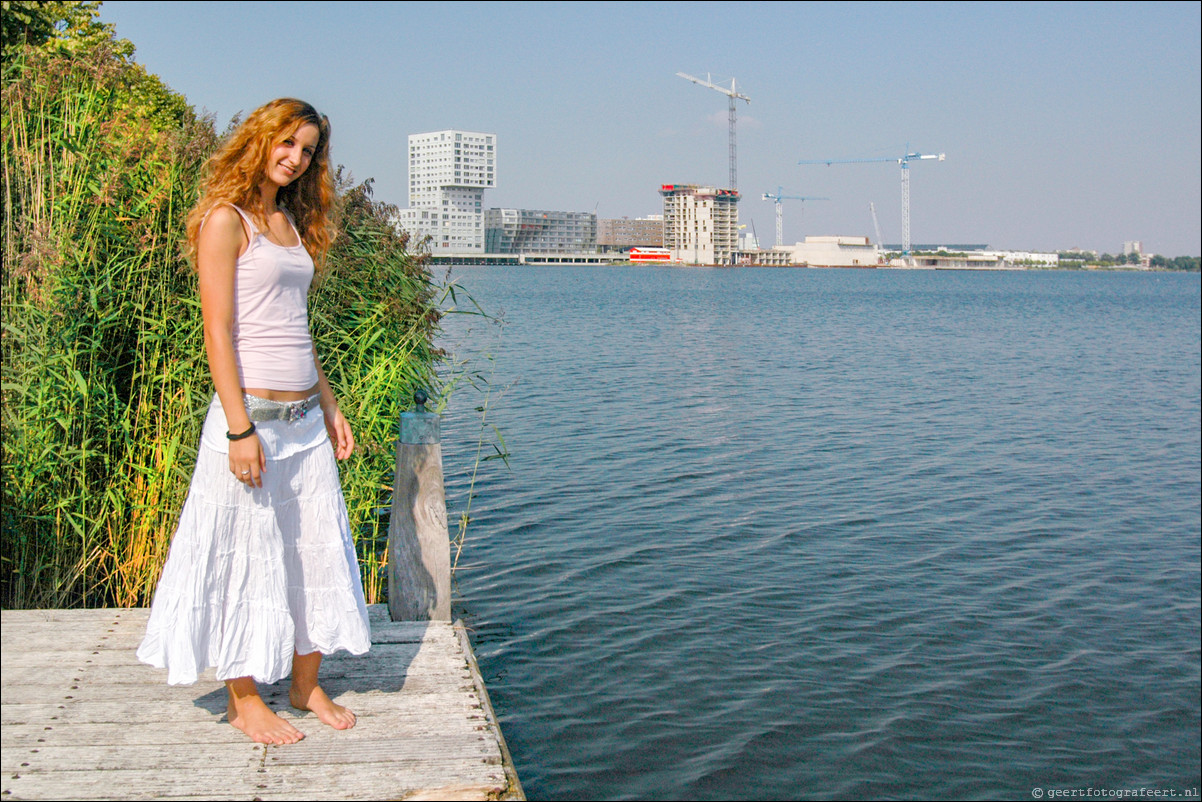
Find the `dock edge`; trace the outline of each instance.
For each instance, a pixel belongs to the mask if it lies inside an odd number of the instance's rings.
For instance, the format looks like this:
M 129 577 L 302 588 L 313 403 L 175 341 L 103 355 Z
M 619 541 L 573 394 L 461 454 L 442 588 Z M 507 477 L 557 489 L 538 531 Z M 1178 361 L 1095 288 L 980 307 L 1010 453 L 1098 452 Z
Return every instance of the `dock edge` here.
M 457 619 L 453 626 L 459 639 L 484 711 L 489 725 L 493 728 L 500 748 L 508 788 L 497 798 L 501 800 L 516 800 L 525 802 L 526 798 L 510 753 L 492 704 L 472 647 L 466 626 L 461 619 Z

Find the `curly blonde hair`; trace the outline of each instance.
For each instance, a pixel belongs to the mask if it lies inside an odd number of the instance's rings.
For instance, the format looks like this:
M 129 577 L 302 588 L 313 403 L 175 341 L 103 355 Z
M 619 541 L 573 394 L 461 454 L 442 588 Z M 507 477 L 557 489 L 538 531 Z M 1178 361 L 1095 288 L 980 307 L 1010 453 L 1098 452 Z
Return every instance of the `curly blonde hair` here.
M 306 124 L 316 125 L 320 137 L 308 168 L 297 180 L 278 191 L 277 203 L 287 209 L 293 217 L 302 242 L 320 271 L 334 238 L 334 223 L 332 219 L 335 191 L 329 160 L 330 125 L 327 117 L 318 113 L 311 104 L 291 98 L 282 98 L 270 102 L 257 109 L 230 135 L 209 160 L 201 186 L 201 198 L 187 217 L 187 253 L 191 263 L 196 264 L 196 250 L 201 225 L 215 207 L 225 204 L 237 206 L 248 212 L 261 228 L 267 227 L 259 188 L 266 178 L 270 151 Z

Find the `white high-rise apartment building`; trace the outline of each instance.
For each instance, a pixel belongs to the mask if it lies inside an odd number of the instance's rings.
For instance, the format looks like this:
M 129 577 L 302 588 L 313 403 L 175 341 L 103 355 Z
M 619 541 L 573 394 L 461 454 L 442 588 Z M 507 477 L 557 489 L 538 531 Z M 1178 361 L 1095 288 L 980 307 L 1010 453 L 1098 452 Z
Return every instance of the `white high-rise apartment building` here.
M 664 184 L 659 191 L 664 198 L 663 233 L 663 246 L 671 250 L 673 259 L 686 264 L 717 265 L 732 264 L 737 250 L 738 218 L 737 205 L 740 196 L 736 190 L 689 184 Z
M 429 236 L 430 251 L 434 254 L 467 254 L 484 252 L 485 240 L 482 203 L 484 189 L 495 187 L 495 134 L 452 130 L 409 135 L 409 208 L 400 212 L 401 226 L 418 238 Z

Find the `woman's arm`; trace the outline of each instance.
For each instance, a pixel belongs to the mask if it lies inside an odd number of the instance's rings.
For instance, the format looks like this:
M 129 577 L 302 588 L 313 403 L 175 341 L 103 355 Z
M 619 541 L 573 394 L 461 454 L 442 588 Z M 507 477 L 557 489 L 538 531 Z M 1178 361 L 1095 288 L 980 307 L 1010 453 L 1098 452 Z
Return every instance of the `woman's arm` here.
M 335 451 L 336 458 L 343 461 L 353 453 L 355 443 L 350 425 L 340 411 L 335 397 L 314 349 L 314 361 L 319 379 L 320 405 L 325 419 L 326 427 Z
M 206 351 L 211 375 L 226 416 L 228 431 L 235 433 L 246 431 L 251 424 L 245 408 L 233 342 L 234 302 L 234 284 L 237 259 L 247 243 L 240 214 L 228 206 L 217 206 L 211 213 L 200 231 L 197 246 L 197 262 Z M 261 487 L 261 473 L 265 469 L 266 461 L 258 435 L 229 442 L 229 463 L 231 471 L 239 481 Z

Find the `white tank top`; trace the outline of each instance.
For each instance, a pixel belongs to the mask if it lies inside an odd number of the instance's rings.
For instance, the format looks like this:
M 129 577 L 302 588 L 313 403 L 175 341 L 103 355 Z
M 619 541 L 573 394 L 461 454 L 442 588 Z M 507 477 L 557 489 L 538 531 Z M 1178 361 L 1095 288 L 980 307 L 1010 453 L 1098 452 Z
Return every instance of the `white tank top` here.
M 307 316 L 307 295 L 314 273 L 314 263 L 302 243 L 292 247 L 278 246 L 259 231 L 248 214 L 235 206 L 251 232 L 247 248 L 237 261 L 235 276 L 233 342 L 241 386 L 279 390 L 306 390 L 316 385 L 318 380 Z M 285 213 L 300 243 L 300 238 L 290 215 Z

